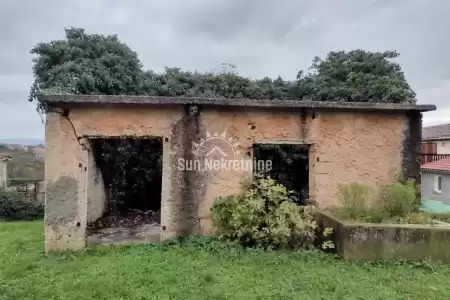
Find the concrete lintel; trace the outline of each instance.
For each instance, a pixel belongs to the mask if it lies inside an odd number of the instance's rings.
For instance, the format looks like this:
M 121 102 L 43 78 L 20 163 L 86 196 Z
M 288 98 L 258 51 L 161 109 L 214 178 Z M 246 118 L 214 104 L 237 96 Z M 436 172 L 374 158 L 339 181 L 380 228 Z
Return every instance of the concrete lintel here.
M 423 112 L 436 110 L 436 105 L 426 105 L 390 103 L 360 102 L 331 102 L 325 101 L 293 100 L 244 99 L 207 98 L 189 97 L 174 97 L 152 96 L 105 95 L 44 95 L 42 94 L 38 96 L 39 102 L 58 107 L 66 107 L 75 106 L 78 104 L 96 106 L 133 105 L 187 105 L 191 104 L 215 106 L 255 107 L 286 108 L 315 108 L 319 109 L 346 110 L 385 111 L 418 111 Z
M 301 140 L 272 140 L 269 139 L 265 140 L 261 140 L 255 143 L 254 144 L 254 145 L 263 144 L 268 144 L 287 145 L 300 145 L 309 146 L 313 143 L 307 141 Z

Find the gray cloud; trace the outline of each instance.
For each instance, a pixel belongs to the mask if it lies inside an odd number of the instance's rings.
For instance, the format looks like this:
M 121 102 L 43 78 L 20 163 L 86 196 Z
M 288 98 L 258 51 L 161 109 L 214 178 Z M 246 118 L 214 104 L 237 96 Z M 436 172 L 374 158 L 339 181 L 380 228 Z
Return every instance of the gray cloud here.
M 271 0 L 189 0 L 138 0 L 134 1 L 106 0 L 90 1 L 86 0 L 72 1 L 49 0 L 35 1 L 20 1 L 6 0 L 0 2 L 0 106 L 0 136 L 32 137 L 43 133 L 43 126 L 32 104 L 27 103 L 28 90 L 32 79 L 30 50 L 38 42 L 59 39 L 64 36 L 64 27 L 75 26 L 85 28 L 89 31 L 107 34 L 117 33 L 121 39 L 137 51 L 146 68 L 161 71 L 166 66 L 178 66 L 187 69 L 205 71 L 216 67 L 223 62 L 233 62 L 242 75 L 256 77 L 281 75 L 287 79 L 293 79 L 299 69 L 307 69 L 315 55 L 323 56 L 330 50 L 361 48 L 376 51 L 394 49 L 401 53 L 399 60 L 409 81 L 418 94 L 419 103 L 432 103 L 438 106 L 438 112 L 428 113 L 424 116 L 425 125 L 450 121 L 450 62 L 445 59 L 450 50 L 450 40 L 446 38 L 450 22 L 450 2 L 442 0 L 430 1 L 414 0 L 330 1 L 286 0 L 282 2 Z

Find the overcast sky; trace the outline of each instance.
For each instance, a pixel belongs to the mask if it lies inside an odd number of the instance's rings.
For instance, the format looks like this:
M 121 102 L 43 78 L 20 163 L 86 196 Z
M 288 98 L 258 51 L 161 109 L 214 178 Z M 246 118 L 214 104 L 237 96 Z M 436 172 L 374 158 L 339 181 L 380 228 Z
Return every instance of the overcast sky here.
M 424 114 L 424 126 L 450 122 L 450 42 L 450 1 L 446 0 L 308 0 L 282 0 L 135 0 L 131 1 L 109 0 L 44 0 L 36 1 L 0 0 L 0 138 L 44 138 L 44 127 L 34 105 L 26 100 L 33 78 L 30 50 L 37 42 L 64 38 L 64 27 L 82 27 L 91 33 L 118 34 L 120 39 L 137 52 L 146 69 L 161 71 L 166 66 L 207 71 L 219 66 L 223 62 L 230 62 L 236 65 L 240 75 L 252 77 L 276 76 L 280 75 L 286 79 L 294 79 L 298 70 L 308 68 L 314 56 L 323 56 L 331 50 L 348 50 L 359 48 L 375 51 L 396 50 L 400 53 L 399 61 L 409 82 L 418 95 L 419 104 L 437 104 L 438 111 Z

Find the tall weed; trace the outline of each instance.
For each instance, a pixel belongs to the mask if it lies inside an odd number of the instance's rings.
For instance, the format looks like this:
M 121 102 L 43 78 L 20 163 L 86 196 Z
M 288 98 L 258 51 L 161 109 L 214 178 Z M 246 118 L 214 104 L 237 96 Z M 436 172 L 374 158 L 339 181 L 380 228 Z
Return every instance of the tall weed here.
M 419 214 L 418 187 L 413 179 L 406 179 L 400 174 L 396 174 L 390 184 L 386 185 L 381 191 L 378 202 L 373 200 L 371 189 L 363 185 L 357 183 L 353 183 L 339 186 L 339 196 L 342 206 L 338 211 L 339 215 L 345 218 L 350 219 L 375 223 L 394 221 L 395 222 L 421 223 L 428 222 L 429 219 Z
M 356 183 L 352 183 L 348 185 L 339 185 L 338 188 L 339 197 L 342 204 L 342 208 L 340 209 L 340 213 L 343 217 L 356 220 L 360 220 L 365 219 L 368 213 L 371 193 L 371 189 L 366 186 Z
M 387 212 L 390 217 L 405 217 L 409 214 L 418 211 L 417 191 L 418 189 L 416 184 L 414 180 L 410 179 L 403 182 L 399 181 L 394 182 L 388 186 L 382 195 L 381 200 L 381 204 L 383 205 L 383 209 Z

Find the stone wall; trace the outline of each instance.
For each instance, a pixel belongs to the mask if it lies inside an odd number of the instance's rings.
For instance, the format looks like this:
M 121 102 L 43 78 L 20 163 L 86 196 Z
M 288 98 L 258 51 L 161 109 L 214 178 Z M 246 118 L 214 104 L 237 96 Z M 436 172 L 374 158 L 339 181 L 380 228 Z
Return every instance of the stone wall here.
M 78 249 L 85 246 L 85 239 L 87 216 L 86 177 L 88 154 L 86 147 L 77 139 L 73 125 L 64 112 L 56 111 L 47 112 L 46 127 L 45 180 L 46 184 L 45 207 L 45 247 L 46 251 L 54 249 Z
M 399 259 L 413 261 L 419 261 L 431 258 L 437 260 L 450 263 L 450 253 L 448 250 L 450 246 L 450 226 L 415 225 L 411 224 L 377 224 L 353 222 L 340 220 L 331 214 L 326 212 L 320 212 L 317 216 L 319 225 L 324 228 L 333 228 L 332 239 L 335 245 L 335 250 L 338 255 L 346 260 L 359 261 L 381 261 Z
M 165 106 L 84 108 L 75 108 L 48 113 L 46 128 L 46 181 L 47 185 L 46 210 L 46 249 L 67 248 L 79 248 L 84 246 L 84 237 L 87 220 L 95 218 L 101 210 L 100 202 L 103 197 L 99 189 L 100 185 L 94 186 L 90 164 L 88 138 L 128 136 L 140 137 L 159 136 L 163 138 L 163 169 L 161 227 L 163 238 L 194 233 L 208 234 L 211 229 L 211 207 L 215 197 L 238 193 L 243 182 L 252 176 L 248 170 L 228 170 L 186 171 L 179 168 L 180 158 L 187 160 L 204 159 L 205 153 L 195 153 L 195 147 L 209 134 L 224 134 L 225 139 L 231 139 L 236 151 L 232 159 L 251 159 L 253 143 L 300 143 L 309 145 L 310 198 L 323 208 L 339 205 L 336 195 L 338 184 L 357 182 L 369 184 L 377 191 L 382 184 L 387 182 L 394 171 L 406 169 L 410 175 L 416 176 L 415 158 L 409 158 L 420 145 L 420 141 L 413 138 L 416 127 L 404 113 L 323 110 L 310 108 L 294 109 L 279 108 L 187 105 Z
M 45 181 L 40 181 L 35 183 L 35 191 L 36 193 L 35 198 L 37 202 L 44 204 L 45 202 Z
M 7 166 L 8 162 L 7 160 L 1 161 L 0 159 L 0 188 L 2 189 L 6 189 L 8 183 L 7 170 Z

